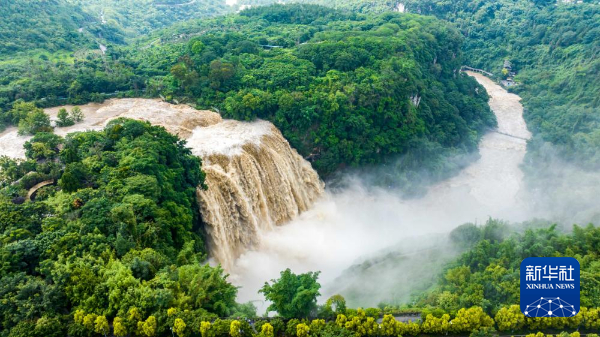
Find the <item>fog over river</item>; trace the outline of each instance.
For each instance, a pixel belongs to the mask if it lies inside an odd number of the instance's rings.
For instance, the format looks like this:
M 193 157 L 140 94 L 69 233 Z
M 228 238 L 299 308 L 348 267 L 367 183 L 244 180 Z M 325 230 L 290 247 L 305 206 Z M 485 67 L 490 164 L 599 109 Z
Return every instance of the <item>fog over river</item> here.
M 263 233 L 260 248 L 242 254 L 231 270 L 233 282 L 242 287 L 238 298 L 239 302 L 254 301 L 259 308 L 263 309 L 262 296 L 256 292 L 268 279 L 277 278 L 281 269 L 290 268 L 295 272 L 321 271 L 320 280 L 324 287 L 322 301 L 334 293 L 340 292 L 344 295 L 343 289 L 337 289 L 331 282 L 355 262 L 380 250 L 408 238 L 449 231 L 461 224 L 470 222 L 482 224 L 490 217 L 513 221 L 521 221 L 528 218 L 528 207 L 523 195 L 523 173 L 519 167 L 526 152 L 526 140 L 531 137 L 523 118 L 523 110 L 519 96 L 509 93 L 493 81 L 477 73 L 468 73 L 486 88 L 490 96 L 489 103 L 498 120 L 498 132 L 490 132 L 482 138 L 479 148 L 481 157 L 454 177 L 433 186 L 423 198 L 407 200 L 402 199 L 399 192 L 372 189 L 362 185 L 360 179 L 351 177 L 350 188 L 334 193 L 326 191 L 323 197 L 309 210 L 288 224 Z

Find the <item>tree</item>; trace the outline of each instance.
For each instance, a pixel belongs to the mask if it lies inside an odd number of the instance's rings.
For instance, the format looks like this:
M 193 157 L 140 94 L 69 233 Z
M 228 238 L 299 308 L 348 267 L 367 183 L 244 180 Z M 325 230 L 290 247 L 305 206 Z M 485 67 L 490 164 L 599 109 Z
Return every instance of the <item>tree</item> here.
M 451 332 L 458 333 L 469 333 L 473 331 L 477 330 L 483 327 L 493 327 L 494 323 L 493 319 L 486 314 L 481 307 L 473 307 L 468 309 L 463 308 L 459 310 L 454 320 L 452 320 L 451 328 Z
M 11 110 L 8 111 L 6 118 L 6 122 L 14 125 L 18 125 L 19 121 L 26 118 L 29 114 L 35 111 L 41 110 L 34 104 L 36 103 L 30 102 L 16 101 L 13 105 Z
M 113 323 L 113 331 L 115 336 L 118 337 L 124 337 L 128 335 L 127 327 L 125 326 L 123 321 L 121 317 L 120 319 L 118 316 L 114 318 Z
M 450 326 L 449 322 L 451 317 L 447 314 L 443 314 L 441 318 L 436 317 L 429 313 L 424 321 L 421 326 L 421 331 L 427 334 L 447 334 Z
M 263 293 L 266 299 L 273 303 L 268 307 L 268 311 L 277 311 L 283 318 L 308 317 L 312 311 L 316 309 L 316 302 L 319 295 L 320 284 L 317 281 L 320 272 L 310 272 L 298 275 L 292 273 L 290 269 L 281 272 L 281 277 L 277 280 L 271 280 L 272 284 L 265 282 L 264 286 L 258 292 Z
M 211 329 L 212 325 L 210 322 L 204 321 L 200 323 L 200 332 L 202 337 L 214 337 L 215 334 L 213 330 Z
M 173 331 L 180 337 L 184 337 L 187 335 L 186 332 L 186 325 L 182 318 L 176 318 L 174 322 L 174 324 Z
M 194 41 L 191 46 L 191 50 L 193 54 L 199 55 L 200 54 L 204 51 L 205 47 L 205 45 L 200 41 Z
M 38 132 L 48 132 L 52 131 L 50 123 L 50 117 L 41 109 L 36 108 L 36 109 L 28 114 L 25 118 L 20 120 L 18 127 L 18 131 L 20 135 L 35 134 Z
M 512 305 L 509 307 L 502 307 L 497 313 L 494 319 L 497 325 L 499 331 L 508 331 L 513 332 L 520 329 L 524 326 L 525 322 L 525 317 L 521 311 L 519 305 Z
M 326 323 L 324 319 L 313 319 L 310 324 L 309 328 L 312 333 L 316 335 L 318 335 L 325 329 Z
M 350 320 L 345 323 L 345 328 L 354 332 L 356 337 L 367 336 L 371 336 L 377 334 L 379 330 L 379 326 L 376 321 L 374 317 L 367 317 L 366 313 L 362 308 L 358 308 L 356 314 Z
M 297 331 L 296 335 L 298 336 L 296 337 L 308 337 L 310 330 L 309 326 L 304 323 L 301 323 L 296 326 Z
M 233 337 L 240 337 L 241 335 L 241 325 L 240 321 L 236 320 L 234 320 L 231 322 L 230 329 L 230 336 Z
M 346 310 L 346 301 L 344 297 L 338 294 L 331 296 L 326 302 L 326 307 L 336 315 L 336 316 L 340 314 L 345 314 Z
M 599 330 L 600 328 L 600 309 L 596 308 L 591 308 L 586 310 L 582 310 L 585 308 L 581 308 L 580 312 L 583 316 L 584 320 L 584 325 L 586 329 L 593 330 Z
M 75 122 L 79 122 L 83 121 L 84 117 L 84 115 L 81 109 L 77 106 L 76 106 L 74 107 L 73 107 L 70 114 L 70 118 Z
M 53 317 L 43 316 L 37 320 L 34 331 L 36 336 L 53 337 L 61 337 L 66 335 L 65 326 L 63 325 L 58 317 Z M 27 332 L 31 334 L 31 331 Z
M 69 114 L 65 108 L 61 108 L 58 112 L 56 125 L 60 127 L 65 127 L 74 125 L 75 123 L 73 119 Z
M 95 322 L 94 331 L 105 336 L 110 332 L 109 328 L 109 324 L 108 321 L 105 316 L 101 315 L 101 316 L 96 317 Z
M 92 314 L 88 314 L 83 317 L 82 325 L 87 329 L 87 330 L 91 332 L 95 330 L 95 323 L 97 316 L 98 315 Z
M 59 149 L 59 145 L 63 143 L 63 138 L 52 133 L 43 132 L 39 132 L 29 141 L 24 144 L 25 153 L 27 158 L 32 159 L 38 160 L 43 159 L 54 159 L 58 155 Z
M 83 163 L 78 162 L 76 163 L 68 164 L 65 169 L 63 174 L 59 182 L 59 186 L 66 192 L 74 192 L 86 185 L 88 178 L 89 172 Z
M 155 317 L 153 316 L 149 316 L 145 322 L 143 323 L 142 330 L 145 335 L 149 337 L 154 337 L 156 334 L 157 325 L 157 321 Z
M 272 337 L 274 336 L 273 327 L 271 324 L 267 323 L 266 323 L 262 325 L 261 330 L 260 336 L 263 337 Z
M 399 329 L 400 331 L 399 323 L 392 315 L 388 314 L 385 314 L 382 320 L 381 327 L 381 333 L 385 336 L 398 336 L 400 333 Z
M 338 314 L 335 322 L 338 326 L 339 327 L 344 327 L 347 321 L 348 321 L 347 317 L 343 314 Z

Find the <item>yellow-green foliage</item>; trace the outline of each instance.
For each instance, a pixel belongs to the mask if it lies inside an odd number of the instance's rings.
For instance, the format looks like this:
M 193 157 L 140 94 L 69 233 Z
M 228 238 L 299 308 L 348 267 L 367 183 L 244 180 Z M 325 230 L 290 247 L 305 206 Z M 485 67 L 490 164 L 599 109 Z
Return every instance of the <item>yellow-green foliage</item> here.
M 149 316 L 145 322 L 143 322 L 142 329 L 143 332 L 145 336 L 152 337 L 156 335 L 157 323 L 157 319 L 153 316 Z
M 402 332 L 402 328 L 403 324 L 395 319 L 392 315 L 388 314 L 386 314 L 383 318 L 380 327 L 380 333 L 385 336 L 397 336 L 401 334 Z
M 421 326 L 421 332 L 429 334 L 446 334 L 449 330 L 449 323 L 450 317 L 448 314 L 444 314 L 441 318 L 438 318 L 430 314 L 429 314 L 424 321 Z
M 182 318 L 176 318 L 174 322 L 174 324 L 173 331 L 180 337 L 185 337 L 186 335 L 186 325 Z
M 200 332 L 202 337 L 212 337 L 214 336 L 214 332 L 211 330 L 211 326 L 212 326 L 210 322 L 203 321 L 200 325 Z
M 586 329 L 593 330 L 599 330 L 600 328 L 600 310 L 596 308 L 589 309 L 585 308 L 581 308 L 580 313 L 581 316 L 583 316 L 584 326 Z
M 412 321 L 407 323 L 403 323 L 399 322 L 398 326 L 399 334 L 404 335 L 416 336 L 420 334 L 421 332 L 421 326 L 417 323 Z
M 126 327 L 123 323 L 123 320 L 119 317 L 115 317 L 113 321 L 113 325 L 114 335 L 117 337 L 123 337 L 127 336 L 128 332 Z
M 463 308 L 459 310 L 454 320 L 452 319 L 451 332 L 458 333 L 469 333 L 473 331 L 477 330 L 483 327 L 493 327 L 494 323 L 493 319 L 486 314 L 481 307 L 474 307 L 467 309 Z
M 237 320 L 233 320 L 230 325 L 230 336 L 233 337 L 240 337 L 241 335 L 241 323 Z
M 297 332 L 297 337 L 307 337 L 309 334 L 310 330 L 309 326 L 304 323 L 301 323 L 296 326 Z
M 325 320 L 323 319 L 315 319 L 311 321 L 310 327 L 310 331 L 313 333 L 318 333 L 322 331 L 325 328 L 326 324 Z
M 348 321 L 347 317 L 343 314 L 338 314 L 336 318 L 336 323 L 338 326 L 339 327 L 344 327 L 347 321 Z
M 270 323 L 266 323 L 262 325 L 261 330 L 261 337 L 273 337 L 274 335 L 274 331 L 273 327 Z
M 348 321 L 345 324 L 346 329 L 353 331 L 357 337 L 366 336 L 372 336 L 378 333 L 379 329 L 379 326 L 373 317 L 367 317 L 365 312 L 363 309 L 359 308 L 356 315 L 354 316 Z
M 102 315 L 96 317 L 95 322 L 94 331 L 99 334 L 103 335 L 107 335 L 110 331 L 108 321 L 106 317 Z
M 94 314 L 88 314 L 84 316 L 83 321 L 83 325 L 87 330 L 92 331 L 94 330 L 96 317 L 98 317 Z
M 75 311 L 74 316 L 74 322 L 78 324 L 83 324 L 83 321 L 85 314 L 83 310 L 78 309 L 78 310 Z
M 513 331 L 521 329 L 525 323 L 525 317 L 521 311 L 519 305 L 512 305 L 509 307 L 504 307 L 499 310 L 495 317 L 495 321 L 497 325 L 498 331 Z

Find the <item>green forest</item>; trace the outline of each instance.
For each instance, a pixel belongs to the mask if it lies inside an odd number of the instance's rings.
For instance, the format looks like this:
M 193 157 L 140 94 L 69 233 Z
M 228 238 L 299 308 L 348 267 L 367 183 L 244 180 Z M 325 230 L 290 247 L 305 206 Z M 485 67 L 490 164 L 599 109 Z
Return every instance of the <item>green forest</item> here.
M 260 291 L 273 303 L 268 310 L 279 313 L 279 318 L 259 319 L 252 304 L 235 303 L 237 289 L 229 283 L 222 268 L 205 265 L 206 253 L 194 192 L 204 179 L 200 160 L 190 154 L 184 143 L 163 129 L 140 121 L 118 119 L 108 124 L 103 131 L 75 133 L 64 138 L 41 130 L 25 146 L 27 159 L 20 161 L 3 158 L 1 162 L 0 223 L 2 227 L 0 281 L 0 324 L 3 336 L 98 336 L 112 334 L 116 336 L 163 336 L 172 331 L 179 336 L 377 336 L 458 335 L 487 336 L 496 331 L 514 333 L 544 331 L 596 331 L 600 327 L 598 279 L 600 275 L 598 259 L 599 228 L 575 226 L 569 235 L 551 227 L 535 225 L 510 226 L 499 220 L 490 220 L 481 227 L 466 223 L 450 233 L 451 240 L 465 252 L 446 268 L 437 286 L 418 297 L 412 305 L 397 307 L 382 303 L 378 308 L 348 309 L 342 296 L 333 296 L 322 305 L 316 305 L 320 295 L 319 272 L 295 275 L 289 270 L 283 271 L 280 278 L 266 283 Z M 525 318 L 518 309 L 518 262 L 528 256 L 573 256 L 581 262 L 582 310 L 575 318 L 538 319 Z M 23 198 L 25 191 L 38 182 L 50 179 L 57 183 L 39 190 L 31 203 Z M 393 315 L 420 313 L 420 322 L 404 323 L 396 320 Z
M 0 0 L 0 14 L 3 19 L 0 23 L 0 61 L 5 61 L 7 56 L 17 53 L 21 55 L 47 57 L 53 53 L 61 51 L 67 55 L 59 55 L 68 58 L 74 52 L 82 53 L 85 49 L 98 49 L 98 43 L 123 45 L 127 41 L 155 30 L 169 26 L 177 22 L 191 19 L 208 17 L 226 13 L 231 10 L 225 5 L 225 1 L 199 0 L 194 1 L 180 0 L 131 0 L 127 1 L 107 0 L 36 0 L 22 1 Z
M 529 144 L 531 160 L 545 161 L 544 144 L 549 143 L 555 146 L 561 158 L 576 163 L 582 167 L 591 170 L 597 169 L 600 147 L 598 140 L 600 115 L 598 113 L 600 105 L 599 97 L 600 49 L 600 8 L 589 0 L 583 3 L 556 5 L 554 1 L 455 1 L 449 2 L 427 1 L 414 1 L 408 8 L 412 11 L 434 15 L 454 23 L 466 38 L 464 46 L 467 61 L 474 67 L 487 69 L 500 77 L 504 60 L 510 60 L 516 73 L 515 79 L 518 84 L 513 90 L 523 98 L 528 126 L 535 136 L 534 141 Z
M 266 280 L 259 292 L 269 301 L 268 314 L 257 311 L 253 302 L 237 303 L 238 289 L 220 266 L 209 266 L 206 235 L 196 197 L 196 188 L 207 188 L 200 158 L 193 156 L 185 141 L 150 123 L 126 119 L 112 120 L 104 129 L 57 136 L 43 108 L 67 104 L 80 105 L 112 98 L 147 97 L 217 111 L 225 118 L 247 121 L 265 119 L 276 125 L 290 144 L 327 180 L 342 172 L 377 172 L 376 185 L 422 194 L 425 185 L 452 175 L 477 157 L 478 140 L 497 124 L 483 87 L 458 70 L 464 64 L 494 72 L 498 81 L 510 75 L 502 66 L 510 60 L 516 85 L 509 89 L 522 97 L 527 122 L 535 137 L 529 143 L 524 172 L 542 188 L 548 184 L 534 168 L 550 161 L 549 151 L 587 171 L 597 170 L 600 159 L 599 94 L 600 6 L 590 2 L 557 5 L 554 1 L 506 0 L 407 0 L 408 14 L 389 12 L 397 6 L 396 1 L 315 1 L 251 8 L 236 14 L 224 1 L 150 0 L 52 0 L 16 1 L 0 0 L 0 131 L 17 126 L 19 134 L 33 137 L 24 145 L 26 156 L 22 161 L 0 156 L 0 337 L 85 336 L 319 337 L 342 336 L 469 336 L 524 335 L 528 337 L 596 337 L 600 327 L 600 228 L 576 225 L 566 231 L 540 220 L 513 225 L 493 218 L 482 225 L 463 224 L 448 235 L 459 252 L 436 263 L 443 268 L 405 303 L 383 302 L 375 308 L 350 308 L 341 294 L 323 299 L 319 271 L 298 274 L 283 269 L 278 279 Z M 519 310 L 519 264 L 526 256 L 576 257 L 581 265 L 581 312 L 573 318 L 527 318 Z M 70 125 L 84 118 L 80 108 L 59 112 L 57 127 Z M 249 0 L 239 4 L 265 5 L 273 1 Z
M 396 174 L 382 176 L 380 184 L 401 186 L 408 191 L 418 191 L 422 180 L 443 178 L 457 171 L 466 160 L 446 160 L 471 156 L 484 132 L 495 125 L 495 119 L 487 104 L 487 94 L 473 79 L 458 72 L 462 61 L 460 33 L 433 18 L 392 14 L 359 17 L 312 5 L 276 6 L 246 10 L 239 15 L 184 23 L 141 40 L 130 47 L 110 48 L 106 57 L 92 54 L 72 62 L 36 60 L 0 68 L 0 108 L 10 112 L 12 102 L 19 100 L 32 101 L 43 107 L 65 103 L 79 104 L 111 97 L 134 96 L 163 97 L 168 101 L 188 102 L 200 108 L 217 108 L 224 117 L 245 120 L 260 118 L 272 121 L 296 149 L 309 160 L 323 177 L 346 167 L 363 167 L 382 163 L 394 166 Z M 417 176 L 417 171 L 426 173 L 426 177 Z

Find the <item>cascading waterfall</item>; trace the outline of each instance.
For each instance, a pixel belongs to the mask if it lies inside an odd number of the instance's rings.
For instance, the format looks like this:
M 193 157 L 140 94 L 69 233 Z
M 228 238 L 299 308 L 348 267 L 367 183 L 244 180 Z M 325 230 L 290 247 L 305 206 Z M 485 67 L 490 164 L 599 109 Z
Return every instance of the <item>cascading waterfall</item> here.
M 248 248 L 256 248 L 260 241 L 261 232 L 282 224 L 293 219 L 300 213 L 307 210 L 323 192 L 323 184 L 314 170 L 287 142 L 276 127 L 265 121 L 246 123 L 234 121 L 224 121 L 211 126 L 197 129 L 187 141 L 193 152 L 204 159 L 203 168 L 206 173 L 207 190 L 198 189 L 198 199 L 208 235 L 211 255 L 226 268 L 230 268 L 236 259 Z
M 308 209 L 323 192 L 325 186 L 309 163 L 293 149 L 274 125 L 267 121 L 243 122 L 222 119 L 216 112 L 197 110 L 185 105 L 174 105 L 157 100 L 145 99 L 113 99 L 100 104 L 92 103 L 81 107 L 85 117 L 84 121 L 73 126 L 55 129 L 55 133 L 63 136 L 71 132 L 102 129 L 110 120 L 121 117 L 145 120 L 155 125 L 163 126 L 168 131 L 186 140 L 193 153 L 203 158 L 203 169 L 206 173 L 207 190 L 198 189 L 197 194 L 203 220 L 206 226 L 210 255 L 228 269 L 245 250 L 259 247 L 261 232 L 285 223 Z M 0 133 L 0 149 L 2 153 L 17 158 L 24 157 L 23 144 L 32 137 L 18 135 L 16 128 L 12 127 Z M 45 110 L 55 120 L 60 107 Z

